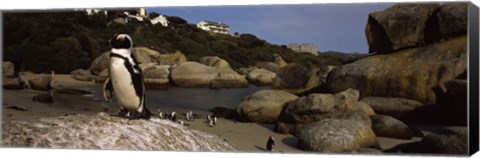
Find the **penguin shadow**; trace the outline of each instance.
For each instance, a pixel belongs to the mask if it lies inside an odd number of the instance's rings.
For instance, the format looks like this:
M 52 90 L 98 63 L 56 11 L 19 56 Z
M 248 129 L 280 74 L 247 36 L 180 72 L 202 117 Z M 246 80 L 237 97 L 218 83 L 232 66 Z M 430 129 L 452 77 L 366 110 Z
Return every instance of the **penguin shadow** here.
M 269 151 L 265 148 L 261 147 L 257 145 L 254 146 L 254 147 L 264 152 L 265 152 Z

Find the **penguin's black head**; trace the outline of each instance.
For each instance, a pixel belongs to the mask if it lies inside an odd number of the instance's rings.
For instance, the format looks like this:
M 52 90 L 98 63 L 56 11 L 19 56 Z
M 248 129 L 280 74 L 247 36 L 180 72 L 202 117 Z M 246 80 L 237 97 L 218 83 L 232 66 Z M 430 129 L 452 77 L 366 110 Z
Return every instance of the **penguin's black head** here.
M 110 44 L 112 48 L 121 49 L 128 49 L 132 48 L 133 44 L 133 42 L 131 38 L 128 34 L 116 33 L 110 40 Z

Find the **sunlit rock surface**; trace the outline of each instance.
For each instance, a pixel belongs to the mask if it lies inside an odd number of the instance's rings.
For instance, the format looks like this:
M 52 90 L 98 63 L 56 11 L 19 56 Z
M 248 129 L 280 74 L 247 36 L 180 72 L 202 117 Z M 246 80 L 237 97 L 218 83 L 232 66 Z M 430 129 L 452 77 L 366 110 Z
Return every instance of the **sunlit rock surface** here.
M 86 149 L 109 149 L 132 150 L 158 150 L 181 151 L 236 151 L 236 148 L 226 141 L 225 139 L 192 129 L 170 121 L 153 118 L 149 120 L 130 120 L 122 118 L 110 116 L 104 113 L 100 113 L 94 116 L 80 115 L 73 115 L 55 118 L 43 118 L 36 121 L 12 121 L 8 126 L 4 126 L 2 134 L 2 147 L 30 147 L 53 148 Z

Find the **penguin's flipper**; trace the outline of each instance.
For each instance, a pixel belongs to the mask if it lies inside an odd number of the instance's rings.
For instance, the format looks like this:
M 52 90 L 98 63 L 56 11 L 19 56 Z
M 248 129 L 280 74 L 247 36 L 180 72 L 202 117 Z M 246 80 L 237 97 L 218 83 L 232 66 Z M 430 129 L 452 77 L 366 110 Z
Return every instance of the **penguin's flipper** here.
M 103 92 L 104 98 L 109 104 L 112 100 L 113 90 L 113 86 L 109 76 L 106 80 L 103 87 Z

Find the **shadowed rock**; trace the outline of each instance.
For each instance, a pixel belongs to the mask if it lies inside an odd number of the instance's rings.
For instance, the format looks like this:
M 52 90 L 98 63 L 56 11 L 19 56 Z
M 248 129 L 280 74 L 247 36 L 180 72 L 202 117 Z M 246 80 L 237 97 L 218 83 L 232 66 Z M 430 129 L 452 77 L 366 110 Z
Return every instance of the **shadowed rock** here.
M 385 152 L 390 152 L 395 153 L 399 152 L 408 153 L 420 153 L 424 154 L 428 153 L 433 154 L 431 153 L 438 154 L 455 154 L 468 155 L 468 131 L 466 127 L 447 127 L 440 130 L 430 134 L 426 136 L 420 141 L 411 143 L 401 144 L 398 145 L 389 149 L 385 150 Z
M 403 116 L 408 113 L 415 110 L 416 109 L 421 107 L 424 106 L 422 103 L 417 101 L 403 98 L 385 97 L 366 97 L 361 100 L 361 101 L 366 103 L 376 112 L 374 113 L 391 116 L 398 119 L 402 119 Z

